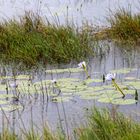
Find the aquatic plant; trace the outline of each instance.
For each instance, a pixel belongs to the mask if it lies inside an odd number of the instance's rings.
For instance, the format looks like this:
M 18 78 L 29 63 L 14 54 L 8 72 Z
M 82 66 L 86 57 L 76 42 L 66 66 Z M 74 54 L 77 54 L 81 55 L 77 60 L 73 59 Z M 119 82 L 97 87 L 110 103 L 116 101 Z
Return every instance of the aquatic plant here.
M 89 42 L 89 41 L 93 39 L 86 32 L 78 30 L 76 27 L 68 25 L 59 25 L 51 24 L 43 22 L 42 18 L 32 13 L 27 13 L 21 18 L 20 22 L 15 20 L 5 21 L 6 22 L 0 24 L 0 58 L 1 58 L 3 62 L 16 62 L 22 64 L 26 64 L 26 66 L 31 66 L 36 65 L 40 63 L 42 64 L 61 63 L 67 63 L 73 60 L 79 61 L 80 60 L 94 54 L 92 47 Z
M 55 92 L 57 90 L 58 92 L 56 96 L 59 96 L 61 92 L 60 86 L 58 84 L 57 80 L 55 79 L 52 80 L 51 82 L 52 82 L 52 89 L 54 94 L 56 94 Z M 56 90 L 55 89 L 56 89 Z
M 90 79 L 90 77 L 87 70 L 86 62 L 84 60 L 82 63 L 81 61 L 78 65 L 78 67 L 84 70 L 86 74 L 88 80 L 89 77 Z
M 111 81 L 112 81 L 113 84 L 116 88 L 123 96 L 124 99 L 125 95 L 121 89 L 115 81 L 116 74 L 114 73 L 115 74 L 110 73 L 106 75 L 105 79 Z
M 110 12 L 110 16 L 107 17 L 107 22 L 108 20 L 109 27 L 101 29 L 96 35 L 98 39 L 108 39 L 108 38 L 113 40 L 114 41 L 122 44 L 126 44 L 130 46 L 131 43 L 131 45 L 134 44 L 139 43 L 140 31 L 140 16 L 137 12 L 137 14 L 132 13 L 131 9 L 119 8 L 115 13 L 112 11 Z
M 118 140 L 136 140 L 140 139 L 140 124 L 132 120 L 131 118 L 127 117 L 120 113 L 118 113 L 115 107 L 111 107 L 113 108 L 111 110 L 107 109 L 105 109 L 93 108 L 88 116 L 88 120 L 87 124 L 82 127 L 76 129 L 75 131 L 77 136 L 79 140 Z

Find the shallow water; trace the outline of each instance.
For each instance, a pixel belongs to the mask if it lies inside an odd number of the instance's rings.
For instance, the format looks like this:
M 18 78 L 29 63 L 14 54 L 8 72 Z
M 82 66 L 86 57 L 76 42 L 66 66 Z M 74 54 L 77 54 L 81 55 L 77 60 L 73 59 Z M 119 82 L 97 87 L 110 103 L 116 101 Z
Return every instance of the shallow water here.
M 126 105 L 111 105 L 110 103 L 106 103 L 98 102 L 96 98 L 90 100 L 86 97 L 82 98 L 83 97 L 75 92 L 66 96 L 70 97 L 69 101 L 65 102 L 65 100 L 62 102 L 52 102 L 51 99 L 53 98 L 52 96 L 48 97 L 44 91 L 40 94 L 32 94 L 32 91 L 30 91 L 24 96 L 21 90 L 19 101 L 13 101 L 10 97 L 6 99 L 8 103 L 9 101 L 9 105 L 16 104 L 19 109 L 11 109 L 7 108 L 7 103 L 0 105 L 3 109 L 0 114 L 1 122 L 0 124 L 3 124 L 3 121 L 7 122 L 6 118 L 8 119 L 11 129 L 15 128 L 17 132 L 20 128 L 24 129 L 23 125 L 28 129 L 31 125 L 31 119 L 37 126 L 41 127 L 44 122 L 47 122 L 51 128 L 51 129 L 55 130 L 62 125 L 64 129 L 68 128 L 70 133 L 73 128 L 77 126 L 81 123 L 85 123 L 85 119 L 89 109 L 94 106 L 101 107 L 107 107 L 112 108 L 112 106 L 116 107 L 118 111 L 120 111 L 127 115 L 131 115 L 134 119 L 139 120 L 140 118 L 139 106 L 140 108 L 139 100 L 136 105 L 135 103 Z M 87 59 L 88 71 L 92 79 L 100 79 L 100 82 L 93 82 L 89 85 L 95 88 L 100 86 L 99 91 L 101 90 L 102 86 L 106 86 L 112 83 L 109 82 L 102 83 L 102 75 L 108 73 L 112 70 L 117 70 L 116 82 L 121 84 L 134 81 L 139 81 L 140 77 L 140 52 L 137 48 L 130 51 L 116 46 L 112 43 L 108 43 L 109 47 L 106 47 L 106 49 L 102 50 L 102 56 L 97 56 L 88 60 Z M 67 65 L 61 64 L 62 65 L 48 66 L 43 69 L 34 70 L 27 72 L 16 71 L 15 75 L 16 74 L 29 74 L 33 75 L 32 83 L 36 83 L 37 81 L 59 79 L 63 80 L 63 78 L 77 78 L 81 80 L 87 79 L 84 72 L 71 73 L 68 72 L 64 73 L 51 73 L 53 74 L 46 73 L 46 70 L 52 69 L 73 68 L 77 68 L 77 63 L 72 63 Z M 5 70 L 1 66 L 1 76 L 12 76 L 12 70 L 9 66 L 5 66 Z M 127 98 L 134 99 L 134 94 L 132 95 L 127 95 L 126 99 Z M 136 86 L 139 94 L 140 90 L 140 86 L 135 84 L 132 86 Z M 117 95 L 120 99 L 120 94 L 118 91 Z M 6 95 L 6 91 L 4 93 L 2 92 L 0 93 Z M 125 68 L 125 71 L 119 70 Z M 1 78 L 1 85 L 3 81 Z M 15 94 L 13 90 L 12 94 Z M 1 129 L 4 127 L 1 125 Z M 114 92 L 115 94 L 115 90 L 113 88 Z M 10 83 L 10 80 L 7 82 Z M 104 47 L 106 43 L 105 42 Z
M 2 130 L 4 126 L 3 123 L 8 121 L 13 131 L 13 127 L 18 130 L 25 127 L 27 128 L 31 126 L 31 119 L 37 126 L 41 127 L 45 120 L 47 121 L 52 130 L 56 130 L 57 126 L 61 126 L 62 123 L 64 129 L 69 128 L 69 132 L 76 126 L 85 121 L 85 113 L 87 116 L 88 109 L 94 105 L 98 107 L 107 107 L 111 108 L 113 106 L 111 104 L 98 102 L 97 99 L 87 100 L 89 99 L 83 99 L 78 95 L 73 94 L 69 96 L 72 98 L 67 102 L 57 103 L 51 101 L 49 96 L 49 102 L 46 93 L 40 94 L 30 94 L 22 97 L 21 95 L 20 101 L 14 101 L 18 108 L 20 104 L 19 110 L 6 108 L 7 110 L 3 107 L 7 107 L 7 103 L 3 103 L 1 106 L 4 110 L 1 111 L 0 116 L 0 127 Z M 126 0 L 82 0 L 84 1 L 76 0 L 57 0 L 45 1 L 45 0 L 40 3 L 39 0 L 32 0 L 28 1 L 18 0 L 1 0 L 0 3 L 1 8 L 0 11 L 0 19 L 10 19 L 14 16 L 16 19 L 19 15 L 23 15 L 25 10 L 30 11 L 39 12 L 42 17 L 47 18 L 53 22 L 55 21 L 54 17 L 57 13 L 59 20 L 60 24 L 66 23 L 67 16 L 70 22 L 74 21 L 76 24 L 80 25 L 84 22 L 88 21 L 90 23 L 101 25 L 108 25 L 105 21 L 105 17 L 109 14 L 109 9 L 116 10 L 119 6 L 121 7 L 130 8 L 130 4 L 134 13 L 138 11 L 137 5 L 138 1 Z M 136 79 L 140 79 L 140 50 L 137 48 L 125 48 L 117 46 L 110 42 L 105 42 L 95 51 L 99 52 L 99 56 L 94 57 L 87 60 L 88 71 L 92 79 L 102 79 L 103 74 L 107 75 L 106 74 L 112 70 L 120 69 L 125 68 L 136 69 L 136 70 L 128 72 L 121 73 L 117 72 L 116 82 L 121 84 L 128 81 L 124 78 L 135 78 L 131 81 L 135 81 Z M 87 78 L 84 72 L 72 73 L 63 73 L 57 74 L 55 73 L 51 74 L 47 74 L 45 71 L 49 69 L 76 68 L 78 64 L 73 62 L 67 65 L 61 64 L 53 66 L 46 66 L 46 68 L 41 68 L 36 70 L 24 71 L 20 71 L 16 70 L 15 66 L 0 66 L 0 76 L 12 76 L 12 71 L 14 67 L 15 74 L 31 74 L 33 77 L 32 82 L 35 83 L 35 82 L 47 79 L 47 80 L 67 78 L 77 78 L 83 80 Z M 122 105 L 114 105 L 118 110 L 128 115 L 132 115 L 134 119 L 139 120 L 140 118 L 140 114 L 139 109 L 140 105 L 138 100 L 138 104 Z M 94 82 L 89 86 L 99 86 L 108 85 L 108 83 L 104 83 L 100 82 L 98 83 Z M 11 107 L 12 101 L 13 102 L 10 96 L 7 100 Z M 3 93 L 0 91 L 1 94 L 6 94 L 6 92 Z M 1 78 L 0 82 L 3 83 L 3 81 Z M 129 97 L 134 99 L 134 96 Z M 140 91 L 138 89 L 138 94 Z
M 83 23 L 87 24 L 85 23 L 100 25 L 107 25 L 106 18 L 109 14 L 109 10 L 114 11 L 118 9 L 119 7 L 123 7 L 129 9 L 131 9 L 133 13 L 135 13 L 139 11 L 139 0 L 131 1 L 133 0 L 29 0 L 31 1 L 25 0 L 1 0 L 0 3 L 0 20 L 6 19 L 10 19 L 14 17 L 17 18 L 25 13 L 25 11 L 31 11 L 40 15 L 45 19 L 47 18 L 49 21 L 57 23 L 63 24 L 67 23 L 67 21 L 76 23 L 76 24 L 80 25 Z

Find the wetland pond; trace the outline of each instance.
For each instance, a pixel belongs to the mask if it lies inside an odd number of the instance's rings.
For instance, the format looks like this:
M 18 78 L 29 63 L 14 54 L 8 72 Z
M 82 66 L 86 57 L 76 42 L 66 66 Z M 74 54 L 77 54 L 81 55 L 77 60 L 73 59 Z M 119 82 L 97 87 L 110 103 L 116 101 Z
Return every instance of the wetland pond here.
M 129 50 L 124 49 L 121 47 L 116 46 L 112 43 L 108 42 L 109 47 L 104 47 L 107 45 L 101 45 L 102 55 L 97 56 L 86 61 L 89 75 L 90 75 L 91 79 L 86 79 L 86 73 L 81 69 L 79 69 L 77 63 L 63 64 L 52 66 L 48 66 L 45 68 L 41 68 L 37 70 L 23 71 L 19 71 L 14 68 L 14 66 L 0 65 L 0 106 L 1 110 L 0 115 L 0 128 L 3 129 L 7 122 L 13 131 L 30 127 L 32 122 L 39 127 L 45 122 L 47 121 L 52 130 L 56 130 L 57 127 L 62 125 L 63 129 L 70 128 L 70 130 L 81 123 L 85 122 L 85 115 L 89 108 L 94 106 L 101 107 L 110 107 L 115 106 L 117 109 L 125 114 L 133 116 L 134 119 L 139 120 L 140 118 L 139 110 L 140 106 L 139 102 L 139 98 L 135 96 L 137 91 L 139 96 L 140 90 L 140 50 L 134 48 Z M 138 12 L 137 5 L 139 1 L 125 0 L 73 0 L 58 0 L 42 1 L 36 0 L 36 3 L 32 0 L 17 0 L 1 0 L 0 3 L 1 8 L 0 16 L 0 20 L 9 19 L 23 15 L 25 11 L 40 12 L 40 15 L 53 21 L 55 16 L 58 16 L 60 23 L 65 23 L 66 17 L 70 21 L 72 20 L 80 26 L 84 20 L 92 23 L 96 23 L 99 25 L 106 24 L 104 21 L 109 9 L 115 10 L 118 7 L 114 7 L 114 5 L 128 8 L 130 3 L 133 13 Z M 126 96 L 122 99 L 122 94 L 112 86 L 111 81 L 105 81 L 103 84 L 103 76 L 110 72 L 116 74 L 115 80 Z M 57 84 L 53 81 L 56 80 Z
M 86 80 L 86 75 L 83 69 L 79 69 L 77 64 L 73 63 L 66 65 L 48 66 L 44 68 L 36 70 L 22 72 L 15 69 L 9 66 L 1 66 L 0 89 L 0 104 L 1 110 L 0 117 L 1 123 L 5 121 L 10 124 L 11 128 L 19 129 L 24 127 L 29 128 L 32 122 L 39 127 L 45 122 L 48 122 L 49 126 L 54 130 L 61 124 L 64 129 L 68 128 L 72 129 L 79 124 L 84 122 L 86 113 L 90 108 L 94 106 L 101 107 L 110 107 L 114 106 L 118 108 L 117 109 L 125 114 L 133 116 L 135 119 L 139 120 L 139 108 L 140 106 L 138 97 L 135 96 L 136 90 L 139 95 L 140 89 L 140 65 L 139 56 L 140 52 L 136 49 L 130 51 L 130 52 L 125 49 L 117 47 L 113 44 L 109 43 L 110 46 L 105 50 L 102 56 L 97 56 L 88 60 L 87 59 L 87 64 L 88 72 L 91 78 Z M 105 81 L 103 84 L 103 74 L 105 75 L 110 72 L 116 74 L 115 81 L 123 91 L 125 95 L 125 98 L 122 98 L 122 94 L 112 85 L 111 81 Z M 0 125 L 2 130 L 4 125 Z

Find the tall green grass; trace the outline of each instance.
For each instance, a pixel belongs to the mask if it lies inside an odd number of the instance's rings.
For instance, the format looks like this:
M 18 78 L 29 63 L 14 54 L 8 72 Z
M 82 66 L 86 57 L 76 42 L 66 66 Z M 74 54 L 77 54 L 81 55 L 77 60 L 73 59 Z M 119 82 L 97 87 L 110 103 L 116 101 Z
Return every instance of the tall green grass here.
M 48 127 L 45 126 L 45 128 L 44 126 L 42 131 L 41 129 L 41 133 L 39 130 L 35 130 L 34 128 L 27 131 L 24 131 L 22 130 L 17 133 L 9 131 L 10 130 L 6 129 L 0 133 L 0 140 L 64 140 L 58 135 L 57 137 L 57 134 L 54 134 L 51 132 L 50 131 L 48 128 Z
M 109 26 L 108 28 L 104 27 L 106 28 L 101 29 L 101 31 L 97 33 L 98 40 L 99 39 L 107 39 L 109 38 L 113 40 L 114 41 L 121 43 L 129 43 L 134 44 L 139 42 L 140 40 L 140 14 L 137 13 L 137 14 L 132 13 L 132 11 L 127 9 L 121 8 L 114 13 L 111 10 L 109 18 L 108 16 L 107 19 Z
M 111 26 L 111 29 L 109 31 L 110 35 L 114 38 L 119 39 L 117 40 L 121 40 L 125 41 L 123 40 L 137 41 L 140 37 L 140 15 L 138 14 L 131 14 L 133 13 L 129 10 L 122 9 L 118 10 L 113 16 L 111 16 L 108 20 Z
M 93 50 L 89 42 L 92 39 L 86 31 L 82 30 L 78 31 L 76 27 L 67 25 L 65 26 L 61 25 L 59 26 L 56 24 L 44 23 L 42 19 L 37 15 L 35 15 L 31 13 L 26 13 L 25 16 L 21 17 L 20 21 L 13 20 L 9 21 L 5 21 L 5 22 L 0 24 L 0 58 L 7 62 L 15 62 L 19 63 L 20 62 L 29 65 L 35 65 L 38 63 L 46 64 L 57 63 L 65 63 L 69 62 L 73 60 L 80 60 L 90 55 L 93 55 Z
M 139 140 L 140 138 L 140 123 L 138 122 L 133 121 L 131 118 L 127 118 L 127 117 L 113 110 L 114 111 L 111 111 L 107 109 L 100 109 L 94 108 L 88 117 L 88 121 L 87 121 L 86 125 L 80 127 L 75 129 L 73 135 L 72 132 L 70 136 L 67 136 L 58 131 L 55 133 L 50 131 L 47 126 L 44 126 L 43 129 L 38 129 L 34 127 L 31 128 L 33 129 L 27 130 L 18 130 L 18 133 L 9 131 L 8 129 L 4 130 L 0 133 L 0 140 L 65 140 L 69 139 L 68 140 L 74 139 L 72 140 Z
M 112 112 L 106 109 L 104 110 L 95 109 L 95 107 L 92 113 L 89 118 L 88 125 L 85 127 L 81 128 L 77 131 L 78 137 L 79 135 L 79 140 L 139 140 L 140 138 L 140 124 L 135 122 L 128 118 L 123 116 L 122 114 L 116 112 Z

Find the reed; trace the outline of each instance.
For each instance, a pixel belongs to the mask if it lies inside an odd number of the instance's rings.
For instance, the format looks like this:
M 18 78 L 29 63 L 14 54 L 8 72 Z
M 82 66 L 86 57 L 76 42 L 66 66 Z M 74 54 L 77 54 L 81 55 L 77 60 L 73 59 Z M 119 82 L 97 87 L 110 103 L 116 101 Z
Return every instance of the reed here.
M 113 41 L 124 44 L 127 44 L 131 43 L 132 44 L 139 43 L 140 33 L 140 15 L 138 14 L 133 14 L 130 10 L 122 8 L 119 8 L 114 14 L 111 10 L 110 14 L 111 15 L 107 17 L 107 19 L 109 26 L 102 29 L 100 29 L 100 30 L 96 35 L 97 38 L 102 40 L 103 39 L 111 39 Z
M 64 26 L 62 25 L 55 24 L 45 23 L 42 18 L 37 15 L 35 15 L 31 13 L 25 13 L 25 15 L 18 21 L 14 20 L 6 21 L 5 22 L 0 24 L 0 57 L 3 61 L 4 62 L 13 62 L 20 63 L 18 62 L 28 65 L 35 65 L 39 63 L 43 64 L 60 63 L 65 63 L 69 62 L 73 60 L 78 60 L 78 61 L 90 55 L 93 55 L 93 51 L 89 42 L 92 38 L 87 32 L 83 30 L 81 31 L 76 28 L 76 27 L 68 25 L 68 24 Z
M 110 111 L 107 109 L 100 110 L 95 108 L 94 109 L 89 117 L 89 120 L 87 126 L 82 128 L 78 129 L 77 133 L 79 137 L 79 140 L 127 140 L 125 139 L 129 140 L 136 139 L 134 140 L 140 139 L 140 124 L 133 121 L 131 120 L 133 119 L 128 118 L 121 114 L 116 112 Z

